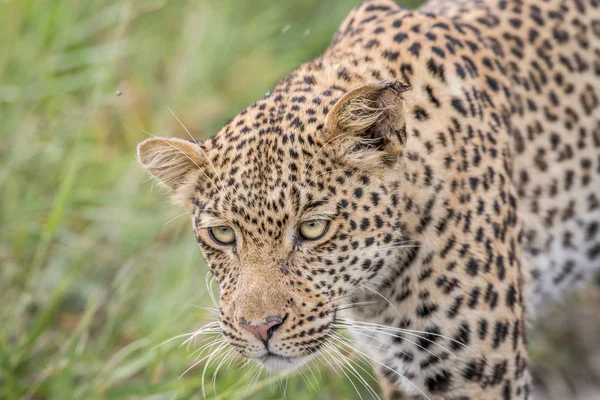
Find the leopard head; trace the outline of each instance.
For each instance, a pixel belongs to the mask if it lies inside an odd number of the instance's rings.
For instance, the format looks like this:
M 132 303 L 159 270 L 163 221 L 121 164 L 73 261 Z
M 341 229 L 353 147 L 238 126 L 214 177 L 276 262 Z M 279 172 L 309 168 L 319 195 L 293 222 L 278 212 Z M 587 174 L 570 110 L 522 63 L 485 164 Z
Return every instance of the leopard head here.
M 366 284 L 383 280 L 391 264 L 398 261 L 392 256 L 396 244 L 404 238 L 398 208 L 400 158 L 406 139 L 404 92 L 410 88 L 396 79 L 346 88 L 320 84 L 310 71 L 297 71 L 268 95 L 240 113 L 215 136 L 202 142 L 170 138 L 151 138 L 138 145 L 138 159 L 148 172 L 171 189 L 173 200 L 190 211 L 195 236 L 220 289 L 220 327 L 229 344 L 245 357 L 258 360 L 270 369 L 291 369 L 305 363 L 327 344 L 336 325 L 336 318 L 349 304 L 349 298 Z

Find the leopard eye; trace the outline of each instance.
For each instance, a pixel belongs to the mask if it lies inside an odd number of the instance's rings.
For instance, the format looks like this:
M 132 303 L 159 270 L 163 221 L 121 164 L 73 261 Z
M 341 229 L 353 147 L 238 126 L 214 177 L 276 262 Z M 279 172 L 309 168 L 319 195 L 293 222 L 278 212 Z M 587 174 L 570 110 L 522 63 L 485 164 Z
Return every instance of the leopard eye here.
M 209 228 L 210 236 L 217 244 L 222 245 L 231 245 L 235 243 L 235 233 L 232 228 L 224 225 L 222 226 L 218 226 Z
M 316 219 L 307 221 L 301 223 L 299 227 L 299 234 L 302 239 L 309 240 L 317 240 L 321 238 L 326 233 L 329 226 L 329 220 L 320 220 Z

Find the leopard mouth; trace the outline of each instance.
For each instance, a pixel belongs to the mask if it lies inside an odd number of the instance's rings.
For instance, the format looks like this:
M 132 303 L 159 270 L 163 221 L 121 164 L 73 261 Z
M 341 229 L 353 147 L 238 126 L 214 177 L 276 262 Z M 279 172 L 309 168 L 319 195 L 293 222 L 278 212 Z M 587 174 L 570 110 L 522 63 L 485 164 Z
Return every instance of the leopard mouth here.
M 311 356 L 307 356 L 293 357 L 283 356 L 269 351 L 264 355 L 257 359 L 267 369 L 273 371 L 281 371 L 292 370 L 296 369 L 310 360 Z

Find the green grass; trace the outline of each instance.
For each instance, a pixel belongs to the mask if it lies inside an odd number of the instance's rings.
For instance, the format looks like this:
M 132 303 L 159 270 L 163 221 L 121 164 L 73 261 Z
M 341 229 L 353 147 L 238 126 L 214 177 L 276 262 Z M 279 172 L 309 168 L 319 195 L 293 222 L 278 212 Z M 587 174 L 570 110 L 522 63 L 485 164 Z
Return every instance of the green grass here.
M 202 365 L 178 378 L 194 361 L 180 339 L 155 347 L 170 337 L 201 327 L 211 316 L 195 306 L 211 304 L 205 285 L 206 267 L 192 237 L 188 219 L 176 218 L 183 210 L 168 205 L 163 191 L 153 186 L 135 162 L 135 145 L 149 135 L 186 136 L 166 107 L 170 107 L 199 139 L 213 135 L 228 118 L 270 89 L 290 69 L 322 52 L 340 21 L 356 2 L 352 0 L 265 1 L 208 1 L 11 0 L 0 2 L 0 227 L 0 399 L 131 398 L 202 398 Z M 215 363 L 207 370 L 206 389 L 210 398 L 282 398 L 280 383 L 271 383 L 266 375 L 253 387 L 237 368 L 222 368 L 213 386 Z M 294 377 L 287 382 L 287 398 L 299 399 L 322 398 L 353 399 L 358 397 L 348 379 L 324 368 L 314 376 Z

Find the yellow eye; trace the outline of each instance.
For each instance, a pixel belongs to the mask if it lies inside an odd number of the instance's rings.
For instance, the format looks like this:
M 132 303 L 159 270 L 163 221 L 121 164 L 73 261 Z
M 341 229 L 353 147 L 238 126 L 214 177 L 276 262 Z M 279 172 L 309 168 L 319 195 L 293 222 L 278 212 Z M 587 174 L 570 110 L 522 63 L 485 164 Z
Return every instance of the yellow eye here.
M 326 233 L 329 226 L 329 220 L 319 220 L 318 219 L 306 221 L 301 223 L 299 227 L 299 233 L 302 238 L 306 240 L 315 240 L 319 239 Z
M 209 230 L 211 238 L 219 245 L 232 245 L 235 241 L 235 233 L 232 228 L 224 225 L 210 228 Z

